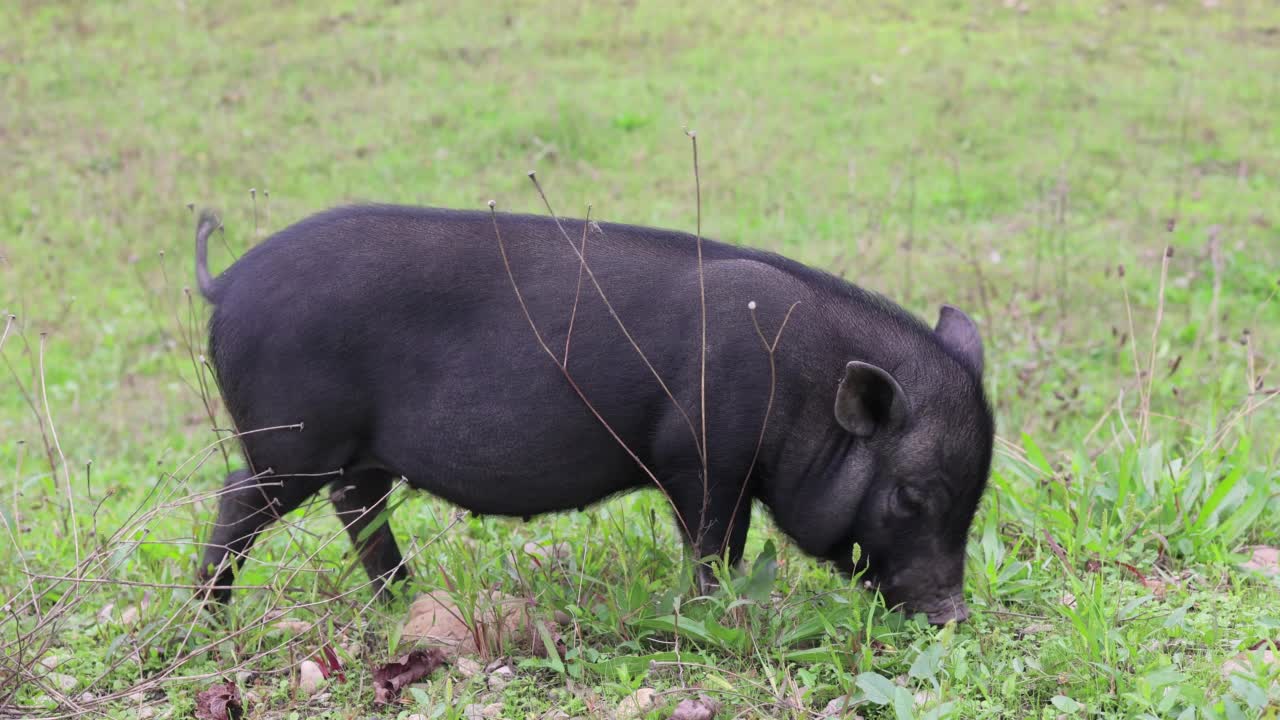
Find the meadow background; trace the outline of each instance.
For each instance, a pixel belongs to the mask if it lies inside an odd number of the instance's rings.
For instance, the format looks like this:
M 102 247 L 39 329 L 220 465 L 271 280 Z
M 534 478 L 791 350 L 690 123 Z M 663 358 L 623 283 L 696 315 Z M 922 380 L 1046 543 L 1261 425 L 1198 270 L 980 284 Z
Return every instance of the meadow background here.
M 717 718 L 1276 717 L 1280 710 L 1280 582 L 1274 553 L 1280 531 L 1280 7 L 1271 1 L 1097 2 L 555 2 L 9 2 L 0 4 L 0 663 L 0 716 L 191 717 L 200 691 L 230 679 L 253 717 L 671 717 L 676 703 L 705 694 L 721 704 Z M 937 631 L 895 614 L 790 547 L 763 517 L 753 524 L 748 577 L 713 599 L 692 596 L 673 524 L 653 493 L 534 522 L 465 519 L 424 495 L 397 493 L 394 526 L 416 575 L 404 600 L 376 606 L 327 503 L 306 507 L 257 545 L 227 619 L 201 616 L 189 587 L 227 461 L 216 442 L 226 421 L 199 368 L 207 307 L 191 297 L 194 220 L 186 204 L 220 208 L 227 232 L 212 243 L 215 272 L 276 229 L 339 202 L 372 201 L 546 212 L 525 174 L 535 169 L 558 213 L 693 231 L 697 208 L 687 127 L 699 136 L 703 232 L 718 239 L 778 251 L 885 293 L 932 322 L 940 303 L 958 304 L 978 320 L 987 343 L 987 385 L 999 416 L 998 460 L 969 548 L 970 624 Z M 511 642 L 422 678 L 389 707 L 375 704 L 370 669 L 405 652 L 405 609 L 415 594 L 439 589 L 472 620 L 490 588 L 560 616 L 564 658 Z M 332 649 L 346 672 L 313 689 L 299 669 Z

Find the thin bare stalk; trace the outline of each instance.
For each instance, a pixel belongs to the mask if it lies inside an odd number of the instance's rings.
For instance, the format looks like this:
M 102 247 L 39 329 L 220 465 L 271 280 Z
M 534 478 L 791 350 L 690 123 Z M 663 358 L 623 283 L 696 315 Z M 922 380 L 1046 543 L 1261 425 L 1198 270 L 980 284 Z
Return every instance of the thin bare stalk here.
M 676 398 L 631 334 L 614 308 L 585 258 L 564 229 L 563 225 L 553 209 L 534 172 L 530 171 L 528 175 L 535 187 L 561 234 L 580 261 L 584 269 L 616 324 L 660 386 L 685 421 L 691 432 L 698 451 L 702 452 L 699 439 L 699 435 L 689 414 Z M 494 205 L 489 207 L 493 211 Z
M 213 377 L 216 383 L 216 377 L 203 354 L 196 355 L 194 347 L 195 308 L 193 298 L 189 289 L 183 289 L 187 301 L 189 318 L 192 325 L 192 330 L 186 344 L 188 357 L 196 374 L 196 389 L 207 418 L 214 433 L 218 434 L 218 426 L 216 413 L 213 406 L 212 394 L 209 388 L 208 377 Z M 219 449 L 223 458 L 225 471 L 230 472 L 231 452 L 226 445 L 218 445 Z M 206 376 L 206 371 L 210 373 Z
M 1172 246 L 1168 246 L 1163 254 L 1159 287 L 1157 299 L 1156 316 L 1152 332 L 1148 366 L 1147 386 L 1143 398 L 1141 418 L 1141 436 L 1143 444 L 1147 443 L 1149 437 L 1150 421 L 1150 407 L 1152 398 L 1155 375 L 1155 362 L 1158 345 L 1158 337 L 1163 318 L 1165 301 L 1165 291 L 1168 269 L 1173 252 Z
M 586 265 L 585 257 L 586 243 L 591 222 L 592 205 L 588 205 L 583 227 L 581 242 L 581 256 L 575 293 L 574 303 L 571 312 L 566 335 L 564 353 L 562 365 L 567 367 L 571 339 L 572 335 L 581 293 L 583 276 Z
M 1130 346 L 1134 369 L 1135 377 L 1140 397 L 1140 407 L 1148 407 L 1148 402 L 1145 396 L 1146 385 L 1143 381 L 1141 365 L 1139 358 L 1139 353 L 1136 342 L 1136 334 L 1133 321 L 1132 308 L 1128 292 L 1124 266 L 1120 265 L 1117 270 L 1121 283 L 1129 332 Z M 1121 412 L 1119 416 L 1123 422 L 1125 413 Z
M 70 516 L 69 520 L 77 564 L 81 558 L 81 551 L 74 494 L 65 456 L 60 444 L 48 399 L 44 363 L 47 334 L 41 332 L 39 350 L 39 375 L 41 396 L 44 408 L 44 414 L 49 426 L 50 435 L 59 459 L 59 467 L 62 471 Z
M 499 227 L 495 201 L 490 200 L 488 204 L 491 212 L 491 216 L 505 271 L 516 295 L 518 302 L 539 346 L 551 359 L 571 387 L 592 414 L 601 424 L 608 433 L 640 468 L 663 494 L 674 509 L 676 508 L 674 501 L 663 487 L 654 474 L 622 439 L 588 399 L 585 394 L 568 372 L 566 367 L 559 362 L 554 353 L 547 344 L 531 315 L 521 292 L 514 278 Z M 678 511 L 674 513 L 686 534 L 692 537 L 685 521 Z M 585 270 L 594 281 L 594 277 L 589 267 L 585 265 L 585 258 L 578 254 L 584 264 Z M 597 283 L 596 288 L 604 299 L 604 294 Z M 578 251 L 570 240 L 570 245 L 577 253 Z M 536 179 L 530 172 L 530 176 L 537 185 Z M 632 342 L 639 353 L 639 348 Z M 543 198 L 545 203 L 546 198 L 544 193 Z M 668 394 L 673 399 L 668 390 Z M 539 185 L 539 193 L 541 189 Z
M 56 483 L 57 475 L 57 465 L 54 448 L 46 428 L 45 419 L 35 398 L 20 379 L 15 368 L 5 356 L 4 360 L 7 368 L 13 378 L 14 383 L 37 422 L 46 462 Z M 19 331 L 18 337 L 22 342 L 28 358 L 31 358 L 32 350 L 25 334 Z M 32 383 L 33 387 L 40 385 L 42 381 L 37 377 L 37 373 L 33 373 Z
M 0 333 L 0 349 L 2 349 L 9 334 L 13 324 L 16 320 L 16 316 L 10 313 L 7 317 L 5 325 L 2 333 Z
M 793 311 L 801 302 L 795 301 L 788 309 L 771 343 L 767 340 L 760 326 L 756 312 L 757 306 L 756 301 L 749 301 L 748 307 L 754 326 L 768 357 L 770 369 L 770 378 L 768 398 L 757 441 L 752 458 L 740 487 L 740 492 L 735 504 L 722 546 L 721 552 L 726 548 L 743 501 L 762 448 L 776 393 L 776 350 L 784 330 Z
M 700 362 L 699 388 L 700 392 L 701 446 L 700 454 L 703 491 L 703 498 L 700 521 L 700 532 L 704 532 L 706 527 L 706 513 L 710 503 L 707 425 L 706 391 L 707 317 L 701 229 L 701 202 L 700 179 L 696 131 L 686 131 L 691 141 L 695 184 L 697 265 L 699 285 L 700 319 L 701 333 L 699 350 Z

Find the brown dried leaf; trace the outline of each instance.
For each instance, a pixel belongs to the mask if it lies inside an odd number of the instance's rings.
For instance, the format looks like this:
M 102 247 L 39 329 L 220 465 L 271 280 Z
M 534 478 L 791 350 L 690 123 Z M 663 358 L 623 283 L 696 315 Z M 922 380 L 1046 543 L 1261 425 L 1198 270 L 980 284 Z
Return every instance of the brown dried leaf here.
M 1265 640 L 1258 643 L 1224 663 L 1222 670 L 1223 677 L 1228 678 L 1234 674 L 1246 674 L 1251 671 L 1255 658 L 1261 660 L 1264 665 L 1270 666 L 1280 664 L 1280 657 L 1269 647 L 1271 643 Z
M 444 653 L 437 647 L 430 650 L 416 650 L 394 662 L 385 663 L 373 670 L 374 679 L 375 703 L 382 705 L 392 702 L 402 688 L 428 675 L 445 662 Z
M 720 708 L 719 703 L 704 695 L 696 699 L 686 699 L 679 703 L 668 720 L 712 720 Z
M 244 716 L 244 709 L 242 705 L 239 691 L 234 682 L 226 682 L 200 692 L 197 696 L 196 703 L 195 717 L 200 720 L 237 720 Z

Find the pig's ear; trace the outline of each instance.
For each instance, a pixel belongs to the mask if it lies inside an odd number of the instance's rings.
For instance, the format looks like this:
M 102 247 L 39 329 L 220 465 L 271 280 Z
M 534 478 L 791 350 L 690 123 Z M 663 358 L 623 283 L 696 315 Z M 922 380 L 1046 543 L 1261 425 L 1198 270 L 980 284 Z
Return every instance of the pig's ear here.
M 906 420 L 908 413 L 906 398 L 898 382 L 885 370 L 863 362 L 853 361 L 847 364 L 844 377 L 839 386 L 835 402 L 835 415 L 839 424 L 850 433 L 858 437 L 869 437 L 879 430 L 899 428 Z
M 943 304 L 941 308 L 935 330 L 937 336 L 942 343 L 958 361 L 976 377 L 981 379 L 984 369 L 984 357 L 982 341 L 976 324 L 963 312 L 957 308 Z

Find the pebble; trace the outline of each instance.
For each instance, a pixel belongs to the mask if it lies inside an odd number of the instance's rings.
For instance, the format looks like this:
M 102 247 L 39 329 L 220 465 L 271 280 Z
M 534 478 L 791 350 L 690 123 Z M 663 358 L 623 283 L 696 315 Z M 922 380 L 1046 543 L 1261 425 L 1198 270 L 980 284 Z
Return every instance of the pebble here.
M 491 689 L 496 690 L 500 690 L 513 680 L 515 675 L 514 671 L 508 665 L 504 665 L 493 670 L 488 679 L 488 684 Z
M 622 700 L 618 705 L 617 716 L 620 720 L 626 720 L 642 716 L 645 712 L 654 706 L 656 691 L 650 688 L 641 688 Z
M 471 677 L 482 672 L 483 668 L 478 662 L 470 658 L 464 657 L 460 657 L 455 661 L 454 666 L 457 671 L 464 677 Z
M 50 682 L 62 691 L 67 692 L 73 691 L 78 683 L 76 678 L 72 676 L 59 673 L 49 673 L 46 678 Z
M 302 662 L 299 667 L 300 678 L 299 679 L 299 688 L 308 696 L 313 695 L 324 681 L 324 677 L 320 667 L 316 662 L 308 660 Z
M 846 698 L 842 697 L 831 700 L 824 709 L 820 717 L 824 720 L 840 720 L 846 717 Z M 863 720 L 862 716 L 856 714 L 847 720 Z

